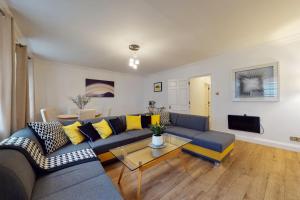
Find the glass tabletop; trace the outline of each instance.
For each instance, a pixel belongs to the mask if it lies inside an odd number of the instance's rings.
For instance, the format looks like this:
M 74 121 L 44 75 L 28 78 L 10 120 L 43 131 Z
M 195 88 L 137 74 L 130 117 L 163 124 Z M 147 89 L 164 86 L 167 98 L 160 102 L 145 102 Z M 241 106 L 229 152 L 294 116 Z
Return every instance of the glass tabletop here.
M 150 162 L 179 148 L 192 141 L 192 140 L 173 135 L 166 133 L 164 135 L 163 133 L 164 141 L 164 145 L 160 148 L 155 148 L 151 147 L 152 142 L 152 138 L 150 138 L 135 142 L 130 144 L 115 148 L 110 150 L 110 152 L 122 162 L 126 166 L 131 170 L 135 170 L 141 166 L 146 164 Z

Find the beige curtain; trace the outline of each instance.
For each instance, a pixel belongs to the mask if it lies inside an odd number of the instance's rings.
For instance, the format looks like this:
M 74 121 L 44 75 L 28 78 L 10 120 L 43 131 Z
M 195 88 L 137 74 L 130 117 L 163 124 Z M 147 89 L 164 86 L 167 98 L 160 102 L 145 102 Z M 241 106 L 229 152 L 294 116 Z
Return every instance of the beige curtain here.
M 14 33 L 13 26 L 14 28 L 13 18 L 7 15 L 3 16 L 0 12 L 0 141 L 8 136 L 13 132 L 26 126 L 26 122 L 30 121 L 34 121 L 34 74 L 33 76 L 34 69 L 32 60 L 28 60 L 27 51 L 27 47 L 19 44 L 15 45 Z
M 12 113 L 11 117 L 12 131 L 16 131 L 17 130 L 25 127 L 27 122 L 30 120 L 29 102 L 28 75 L 28 68 L 27 47 L 19 44 L 17 44 L 15 48 L 15 62 L 12 73 Z
M 0 13 L 0 140 L 10 135 L 11 131 L 11 109 L 12 79 L 13 57 L 13 24 L 11 16 L 4 16 Z
M 35 121 L 35 89 L 34 85 L 35 81 L 34 76 L 34 65 L 33 58 L 29 58 L 28 61 L 28 99 L 29 103 L 28 112 L 28 118 L 30 122 Z

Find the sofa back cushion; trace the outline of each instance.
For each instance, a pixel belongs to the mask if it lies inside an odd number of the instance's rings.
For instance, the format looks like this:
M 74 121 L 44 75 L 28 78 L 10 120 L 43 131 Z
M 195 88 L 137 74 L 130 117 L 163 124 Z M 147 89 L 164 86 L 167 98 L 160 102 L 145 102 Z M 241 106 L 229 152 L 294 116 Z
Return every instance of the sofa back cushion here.
M 170 117 L 169 115 L 170 119 L 170 123 L 173 125 L 176 125 L 176 121 L 179 114 L 177 113 L 170 113 Z
M 15 150 L 10 150 L 4 149 L 6 150 L 0 150 L 0 194 L 1 198 L 8 200 L 21 199 L 28 200 L 26 199 L 31 199 L 31 194 L 35 183 L 36 175 L 33 169 L 28 161 L 24 155 L 19 152 Z
M 64 131 L 63 127 L 61 123 L 57 121 L 53 121 L 51 122 L 30 122 L 27 124 L 28 126 L 33 132 L 38 139 L 41 144 L 43 148 L 44 152 L 48 154 L 53 152 L 61 147 L 65 145 L 69 142 L 69 140 Z
M 208 129 L 208 117 L 198 116 L 197 115 L 181 114 L 176 113 L 176 114 L 173 113 L 169 116 L 171 116 L 171 121 L 173 125 L 191 129 L 202 131 L 207 131 Z
M 108 122 L 112 130 L 114 135 L 117 135 L 122 133 L 126 131 L 126 123 L 124 126 L 124 124 L 120 118 L 115 118 L 113 119 L 109 119 Z

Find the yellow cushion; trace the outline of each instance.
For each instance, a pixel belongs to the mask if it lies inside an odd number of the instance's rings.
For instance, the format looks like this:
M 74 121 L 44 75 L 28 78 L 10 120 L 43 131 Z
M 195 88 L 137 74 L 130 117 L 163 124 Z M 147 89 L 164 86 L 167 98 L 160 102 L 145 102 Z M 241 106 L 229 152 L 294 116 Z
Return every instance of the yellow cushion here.
M 151 118 L 151 124 L 153 125 L 157 125 L 158 124 L 159 126 L 160 122 L 160 115 L 152 115 Z
M 103 120 L 100 121 L 100 122 L 92 124 L 93 126 L 97 131 L 101 137 L 103 139 L 104 139 L 110 136 L 111 134 L 112 136 L 112 130 L 109 125 L 107 121 L 103 119 Z
M 126 123 L 127 129 L 125 130 L 133 130 L 142 129 L 141 121 L 141 117 L 140 115 L 138 116 L 134 116 L 126 115 Z
M 75 144 L 79 144 L 85 140 L 85 136 L 82 134 L 78 128 L 78 126 L 81 126 L 81 123 L 77 121 L 78 122 L 76 122 L 72 124 L 67 126 L 63 126 L 63 129 L 65 133 L 68 137 L 72 143 L 72 144 L 77 145 Z

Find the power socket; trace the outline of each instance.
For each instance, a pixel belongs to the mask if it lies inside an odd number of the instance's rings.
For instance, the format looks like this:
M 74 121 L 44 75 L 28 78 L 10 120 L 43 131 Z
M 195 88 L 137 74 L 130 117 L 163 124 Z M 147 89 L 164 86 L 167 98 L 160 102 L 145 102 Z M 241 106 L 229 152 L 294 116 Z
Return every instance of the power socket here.
M 290 141 L 299 142 L 300 142 L 300 137 L 290 136 Z

